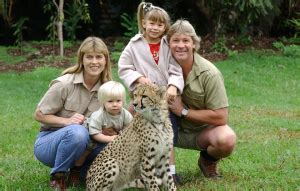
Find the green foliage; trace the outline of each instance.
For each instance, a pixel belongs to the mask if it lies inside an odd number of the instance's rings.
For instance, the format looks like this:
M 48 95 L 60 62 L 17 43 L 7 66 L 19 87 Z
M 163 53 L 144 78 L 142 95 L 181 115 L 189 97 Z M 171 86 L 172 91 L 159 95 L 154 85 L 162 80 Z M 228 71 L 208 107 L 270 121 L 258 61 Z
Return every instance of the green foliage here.
M 288 24 L 292 26 L 296 31 L 294 37 L 297 38 L 300 34 L 300 19 L 293 18 L 293 19 L 288 20 Z M 300 13 L 297 14 L 300 16 Z
M 279 50 L 283 50 L 284 46 L 284 44 L 280 41 L 276 41 L 272 43 L 272 46 L 275 48 Z
M 248 13 L 247 19 L 248 18 L 249 18 L 250 23 L 252 19 L 256 19 L 261 16 L 263 15 L 267 15 L 269 12 L 269 11 L 273 9 L 272 1 L 270 0 L 263 0 L 265 1 L 259 0 L 236 0 L 234 5 L 238 7 L 240 11 L 244 12 L 244 11 Z
M 226 37 L 224 36 L 220 37 L 219 37 L 212 47 L 212 49 L 218 52 L 224 53 L 228 53 L 229 51 L 229 50 L 226 45 Z
M 273 47 L 281 51 L 284 56 L 291 57 L 300 57 L 300 46 L 298 45 L 293 44 L 291 45 L 284 45 L 284 43 L 280 41 L 273 42 Z
M 274 17 L 278 15 L 279 15 L 279 4 L 274 1 L 270 0 L 263 0 L 265 1 L 259 0 L 238 0 L 234 3 L 236 8 L 239 13 L 239 19 L 238 23 L 237 23 L 241 30 L 242 34 L 249 34 L 247 33 L 253 34 L 251 33 L 256 32 L 259 34 L 263 33 L 263 29 L 271 26 Z M 259 26 L 259 28 L 255 28 L 254 24 Z
M 119 59 L 121 55 L 121 52 L 115 52 L 117 51 L 111 53 L 111 59 L 114 64 L 117 64 Z
M 112 63 L 117 63 L 122 52 L 125 46 L 123 42 L 117 41 L 115 41 L 113 47 L 113 51 L 111 53 L 111 60 L 114 62 Z
M 88 8 L 88 3 L 87 5 L 86 0 L 72 0 L 67 3 L 64 11 L 65 15 L 64 21 L 63 26 L 64 24 L 64 29 L 66 32 L 67 37 L 71 40 L 74 41 L 76 40 L 76 30 L 81 28 L 81 26 L 78 22 L 82 21 L 85 23 L 90 23 L 92 22 L 90 16 Z M 48 31 L 48 39 L 53 42 L 57 40 L 58 36 L 57 32 L 57 28 L 56 24 L 58 20 L 56 9 L 56 8 L 51 0 L 44 5 L 43 10 L 44 8 L 44 13 L 50 13 L 50 21 L 46 28 L 46 31 Z
M 15 44 L 20 48 L 21 52 L 22 55 L 23 41 L 23 34 L 24 30 L 28 29 L 26 25 L 26 21 L 28 21 L 28 18 L 27 17 L 23 17 L 21 18 L 14 24 L 12 26 L 15 30 L 13 34 L 16 38 Z
M 69 48 L 74 47 L 74 42 L 76 45 L 76 42 L 67 40 L 65 40 L 64 43 L 64 48 Z
M 300 36 L 298 37 L 288 38 L 284 36 L 280 37 L 279 40 L 285 44 L 300 44 Z
M 229 59 L 230 58 L 234 57 L 238 55 L 238 51 L 236 50 L 230 50 L 229 48 L 228 55 Z
M 240 43 L 244 45 L 250 45 L 253 41 L 251 36 L 249 35 L 241 35 L 239 36 L 238 36 L 236 40 Z
M 46 27 L 46 31 L 48 32 L 48 37 L 47 35 L 48 40 L 49 40 L 53 43 L 57 40 L 58 36 L 56 28 L 57 15 L 55 14 L 51 14 L 50 18 L 49 23 Z M 50 1 L 44 5 L 43 10 L 44 8 L 44 13 L 48 12 L 52 13 L 55 12 L 55 8 L 52 2 Z
M 292 57 L 300 57 L 300 46 L 296 45 L 290 45 L 288 46 L 284 46 L 283 49 L 283 53 L 285 56 Z
M 138 27 L 136 14 L 135 13 L 132 17 L 127 14 L 128 13 L 123 13 L 121 16 L 121 25 L 127 30 L 124 34 L 125 37 L 130 38 L 134 36 L 134 35 L 138 33 Z
M 74 0 L 73 3 L 66 4 L 66 8 L 64 12 L 65 12 L 66 16 L 64 21 L 64 25 L 67 36 L 71 40 L 75 41 L 76 39 L 76 30 L 81 28 L 81 25 L 79 25 L 79 21 L 83 20 L 86 23 L 91 23 L 91 20 L 88 9 L 88 4 L 84 1 L 86 0 Z
M 201 5 L 202 9 L 206 10 L 205 13 L 213 20 L 212 24 L 215 25 L 216 33 L 225 33 L 232 32 L 237 33 L 243 35 L 252 35 L 255 33 L 260 35 L 271 27 L 274 18 L 280 14 L 279 6 L 281 5 L 281 1 L 267 0 L 225 0 L 221 1 L 217 0 L 210 1 L 197 1 L 199 5 Z
M 122 51 L 123 50 L 125 45 L 124 44 L 123 42 L 119 41 L 115 41 L 113 46 L 113 50 L 120 51 Z

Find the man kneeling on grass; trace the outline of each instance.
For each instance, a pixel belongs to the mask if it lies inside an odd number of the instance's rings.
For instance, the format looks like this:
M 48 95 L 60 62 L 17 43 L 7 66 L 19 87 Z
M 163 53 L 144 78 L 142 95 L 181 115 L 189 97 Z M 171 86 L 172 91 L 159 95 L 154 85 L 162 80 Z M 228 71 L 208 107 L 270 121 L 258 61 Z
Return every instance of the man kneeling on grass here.
M 223 158 L 229 156 L 232 152 L 236 143 L 236 133 L 227 125 L 228 109 L 228 101 L 222 75 L 218 69 L 210 62 L 202 57 L 196 52 L 200 46 L 200 39 L 197 35 L 192 25 L 187 20 L 179 20 L 171 26 L 167 36 L 172 54 L 182 69 L 185 82 L 184 90 L 181 96 L 169 103 L 169 107 L 172 112 L 177 115 L 180 126 L 179 130 L 177 147 L 199 150 L 200 154 L 198 162 L 199 167 L 206 178 L 216 178 L 220 177 L 217 167 L 218 162 Z

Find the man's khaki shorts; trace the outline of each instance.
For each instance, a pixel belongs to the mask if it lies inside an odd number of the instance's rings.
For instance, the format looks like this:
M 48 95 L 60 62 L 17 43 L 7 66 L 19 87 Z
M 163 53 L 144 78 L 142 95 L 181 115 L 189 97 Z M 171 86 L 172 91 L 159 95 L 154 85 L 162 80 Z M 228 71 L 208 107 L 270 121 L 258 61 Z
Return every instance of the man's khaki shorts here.
M 201 151 L 201 150 L 198 146 L 196 142 L 196 140 L 201 131 L 185 131 L 179 130 L 178 135 L 178 139 L 176 145 L 175 143 L 175 147 L 183 148 L 186 149 L 190 149 L 197 150 Z
M 204 150 L 200 148 L 197 144 L 197 138 L 201 132 L 201 130 L 205 128 L 210 128 L 215 126 L 210 125 L 206 125 L 204 126 L 198 130 L 192 130 L 180 128 L 180 129 L 178 133 L 178 140 L 176 144 L 175 143 L 175 147 L 177 147 L 185 149 L 191 149 L 200 151 Z

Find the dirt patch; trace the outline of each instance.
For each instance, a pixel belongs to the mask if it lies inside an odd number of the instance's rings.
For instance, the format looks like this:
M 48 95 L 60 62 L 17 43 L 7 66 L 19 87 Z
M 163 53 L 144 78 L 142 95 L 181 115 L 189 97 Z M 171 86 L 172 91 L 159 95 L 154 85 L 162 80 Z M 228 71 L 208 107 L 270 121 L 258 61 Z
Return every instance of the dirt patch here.
M 27 61 L 22 62 L 15 64 L 9 64 L 1 63 L 0 61 L 0 72 L 6 72 L 10 71 L 21 72 L 26 72 L 31 71 L 36 68 L 38 67 L 45 66 L 60 68 L 66 68 L 72 65 L 69 60 L 65 60 L 49 62 L 41 62 L 34 60 L 29 60 Z
M 59 55 L 59 51 L 58 46 L 38 44 L 39 45 L 31 45 L 39 51 L 33 53 L 29 53 L 25 51 L 21 51 L 16 49 L 9 49 L 7 53 L 13 56 L 18 56 L 23 55 L 26 59 L 26 61 L 21 62 L 14 64 L 8 64 L 0 61 L 0 73 L 11 71 L 20 72 L 26 72 L 31 71 L 37 67 L 46 66 L 60 68 L 66 68 L 72 65 L 70 58 L 75 57 L 79 46 L 79 44 L 75 44 L 71 47 L 64 50 L 65 57 L 61 60 L 45 59 L 41 59 L 43 58 L 52 56 Z M 275 39 L 271 38 L 264 37 L 258 38 L 253 38 L 250 43 L 244 44 L 237 41 L 232 37 L 232 38 L 229 37 L 226 41 L 226 46 L 228 49 L 235 50 L 240 52 L 252 47 L 256 49 L 268 49 L 272 48 L 272 44 Z M 199 52 L 203 57 L 213 62 L 224 60 L 228 58 L 227 54 L 220 52 L 216 52 L 213 47 L 218 41 L 214 38 L 209 36 L 205 36 L 201 41 L 201 46 Z M 104 40 L 112 53 L 113 44 L 118 38 L 111 37 Z

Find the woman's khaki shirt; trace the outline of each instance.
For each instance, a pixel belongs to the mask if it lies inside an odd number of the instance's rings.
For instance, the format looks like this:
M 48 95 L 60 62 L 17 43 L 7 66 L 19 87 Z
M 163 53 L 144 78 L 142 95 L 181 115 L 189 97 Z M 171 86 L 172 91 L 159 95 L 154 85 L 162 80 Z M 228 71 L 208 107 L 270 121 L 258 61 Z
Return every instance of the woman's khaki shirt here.
M 38 106 L 40 110 L 43 114 L 52 114 L 61 117 L 68 118 L 77 113 L 84 115 L 86 117 L 90 117 L 91 113 L 97 110 L 100 106 L 97 97 L 97 93 L 100 86 L 101 85 L 99 81 L 97 83 L 89 92 L 84 83 L 83 72 L 75 74 L 66 74 L 57 78 L 50 83 L 49 88 L 39 103 Z M 43 130 L 52 128 L 44 124 L 41 124 Z

